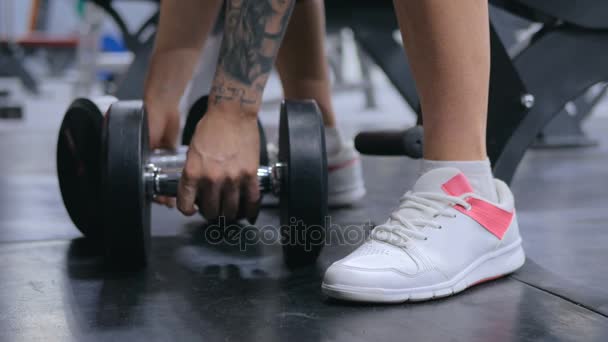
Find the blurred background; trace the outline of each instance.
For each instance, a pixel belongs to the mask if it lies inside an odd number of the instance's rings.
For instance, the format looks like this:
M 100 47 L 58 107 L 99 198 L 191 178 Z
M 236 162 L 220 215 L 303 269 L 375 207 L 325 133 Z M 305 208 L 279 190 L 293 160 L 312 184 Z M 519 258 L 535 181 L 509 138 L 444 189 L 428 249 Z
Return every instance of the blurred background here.
M 606 244 L 608 141 L 608 98 L 606 94 L 608 75 L 608 4 L 605 0 L 491 0 L 492 42 L 492 72 L 488 139 L 489 156 L 499 177 L 512 182 L 528 258 L 525 267 L 512 276 L 448 300 L 414 306 L 383 307 L 327 305 L 319 300 L 317 269 L 302 273 L 284 272 L 275 254 L 245 255 L 207 248 L 197 237 L 201 217 L 185 218 L 176 211 L 154 205 L 152 216 L 154 241 L 156 266 L 137 276 L 123 278 L 94 269 L 78 249 L 79 234 L 63 206 L 56 174 L 55 153 L 60 123 L 73 99 L 111 94 L 120 99 L 141 99 L 145 74 L 158 19 L 159 0 L 0 0 L 0 235 L 0 341 L 27 340 L 128 340 L 144 331 L 149 340 L 184 340 L 210 331 L 227 340 L 226 336 L 273 336 L 259 340 L 285 340 L 289 334 L 309 340 L 386 340 L 386 331 L 402 341 L 404 329 L 413 340 L 511 341 L 532 340 L 607 341 L 608 323 Z M 360 131 L 406 131 L 417 124 L 419 108 L 389 0 L 327 0 L 327 52 L 333 83 L 333 96 L 339 127 L 346 136 L 355 137 Z M 408 158 L 362 156 L 368 194 L 363 203 L 331 212 L 338 224 L 363 227 L 384 221 L 417 173 L 417 164 Z M 220 29 L 208 41 L 180 109 L 184 120 L 195 100 L 208 93 L 221 40 Z M 274 72 L 268 83 L 260 116 L 269 141 L 276 141 L 281 87 Z M 328 266 L 345 249 L 325 248 L 318 269 Z M 276 225 L 278 212 L 264 209 L 259 221 Z M 385 180 L 405 179 L 396 185 Z M 99 334 L 98 339 L 81 338 Z
M 53 154 L 54 137 L 66 108 L 73 98 L 113 94 L 120 98 L 139 98 L 158 13 L 158 2 L 147 0 L 110 1 L 60 0 L 0 0 L 0 92 L 4 109 L 0 125 L 3 135 L 29 135 L 29 128 L 47 132 L 47 140 L 39 145 L 26 144 L 46 154 Z M 361 129 L 406 128 L 416 123 L 415 113 L 387 78 L 358 45 L 349 27 L 328 27 L 328 55 L 334 81 L 334 98 L 339 121 L 347 135 L 353 135 Z M 492 7 L 492 19 L 497 31 L 510 54 L 514 55 L 543 26 Z M 194 101 L 207 92 L 221 38 L 220 34 L 210 38 L 189 91 L 184 97 L 182 109 L 185 115 Z M 265 103 L 261 118 L 272 140 L 278 122 L 276 109 L 281 97 L 281 88 L 277 77 L 272 75 L 265 94 Z M 608 115 L 608 103 L 597 96 L 605 87 L 599 86 L 590 91 L 593 102 L 593 115 Z M 3 167 L 34 167 L 51 172 L 53 164 L 40 165 L 28 160 L 25 166 L 21 163 L 5 163 Z M 11 114 L 10 108 L 18 109 L 19 114 Z M 576 111 L 573 103 L 568 107 L 571 112 Z M 17 158 L 30 155 L 25 153 Z

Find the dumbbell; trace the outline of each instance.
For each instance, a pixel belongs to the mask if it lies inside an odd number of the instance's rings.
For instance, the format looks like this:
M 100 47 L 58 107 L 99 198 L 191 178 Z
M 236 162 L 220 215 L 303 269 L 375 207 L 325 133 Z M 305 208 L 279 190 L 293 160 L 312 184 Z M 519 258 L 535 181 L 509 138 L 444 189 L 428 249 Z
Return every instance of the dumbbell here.
M 150 232 L 150 200 L 154 195 L 175 196 L 183 165 L 183 157 L 178 153 L 166 155 L 162 158 L 173 160 L 171 166 L 167 166 L 148 152 L 148 131 L 145 111 L 140 101 L 115 102 L 107 112 L 103 122 L 101 152 L 101 182 L 97 186 L 100 196 L 100 204 L 96 207 L 102 219 L 93 223 L 101 225 L 101 242 L 104 247 L 106 260 L 109 265 L 125 268 L 138 268 L 146 265 L 149 248 Z M 281 234 L 285 261 L 290 267 L 313 263 L 318 256 L 323 245 L 327 212 L 327 180 L 325 146 L 322 122 L 318 107 L 313 101 L 286 101 L 281 105 L 279 148 L 279 163 L 269 166 L 263 166 L 258 169 L 258 182 L 262 194 L 270 193 L 280 197 Z
M 58 178 L 63 201 L 70 217 L 81 233 L 92 241 L 102 241 L 101 217 L 99 210 L 101 203 L 100 195 L 101 169 L 99 156 L 101 152 L 101 133 L 104 119 L 104 115 L 112 104 L 119 100 L 112 96 L 102 96 L 90 99 L 80 98 L 72 102 L 65 114 L 61 126 L 58 139 L 56 157 Z M 190 108 L 182 136 L 182 145 L 188 145 L 194 132 L 196 125 L 206 111 L 207 107 L 208 97 L 204 95 Z M 154 165 L 161 165 L 165 168 L 176 161 L 185 160 L 186 146 L 181 146 L 175 151 L 159 150 L 153 151 L 150 157 L 155 160 Z M 261 147 L 260 154 L 260 165 L 268 165 L 265 135 L 263 129 L 258 121 Z

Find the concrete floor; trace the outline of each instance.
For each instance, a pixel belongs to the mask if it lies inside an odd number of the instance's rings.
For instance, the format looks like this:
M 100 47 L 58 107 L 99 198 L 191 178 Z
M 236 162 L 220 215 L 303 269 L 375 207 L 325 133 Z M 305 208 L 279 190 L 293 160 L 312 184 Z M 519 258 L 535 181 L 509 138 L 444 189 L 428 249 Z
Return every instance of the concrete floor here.
M 60 81 L 44 82 L 42 98 L 28 99 L 25 121 L 0 123 L 0 260 L 0 341 L 105 341 L 109 340 L 244 341 L 374 341 L 608 341 L 608 257 L 606 223 L 608 219 L 608 136 L 608 103 L 604 101 L 586 124 L 589 135 L 601 141 L 597 148 L 529 151 L 512 182 L 528 261 L 522 269 L 510 277 L 473 288 L 459 295 L 438 301 L 389 306 L 347 304 L 322 297 L 319 287 L 324 268 L 356 247 L 337 243 L 326 247 L 317 266 L 291 272 L 283 266 L 279 244 L 242 246 L 208 244 L 200 217 L 184 218 L 176 212 L 156 206 L 153 210 L 153 250 L 150 268 L 138 274 L 120 274 L 104 271 L 100 259 L 79 236 L 63 207 L 55 176 L 54 151 L 61 116 L 70 100 L 68 85 Z M 363 161 L 369 196 L 354 207 L 332 211 L 332 230 L 351 229 L 362 234 L 374 224 L 385 219 L 402 193 L 413 183 L 418 162 L 403 158 L 364 157 Z M 363 95 L 348 92 L 334 97 L 344 131 L 349 135 L 364 127 L 406 127 L 414 118 L 382 76 L 375 76 L 379 107 L 375 110 L 363 110 Z M 257 226 L 278 226 L 277 209 L 269 208 L 263 210 Z M 276 114 L 269 110 L 261 115 L 271 135 L 276 129 Z M 255 235 L 256 229 L 244 228 Z

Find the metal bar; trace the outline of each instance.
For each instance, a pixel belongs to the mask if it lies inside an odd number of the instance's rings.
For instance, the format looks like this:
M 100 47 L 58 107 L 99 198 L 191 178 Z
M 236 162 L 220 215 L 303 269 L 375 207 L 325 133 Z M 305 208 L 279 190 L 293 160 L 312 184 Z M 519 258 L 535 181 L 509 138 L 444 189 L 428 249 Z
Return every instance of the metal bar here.
M 146 188 L 149 195 L 177 197 L 179 182 L 182 176 L 183 166 L 176 165 L 172 167 L 168 167 L 164 169 L 152 164 L 148 164 L 144 175 L 146 184 Z M 285 169 L 284 164 L 277 163 L 273 166 L 262 166 L 258 168 L 257 174 L 260 193 L 273 193 L 277 194 L 280 190 L 280 181 L 282 173 Z

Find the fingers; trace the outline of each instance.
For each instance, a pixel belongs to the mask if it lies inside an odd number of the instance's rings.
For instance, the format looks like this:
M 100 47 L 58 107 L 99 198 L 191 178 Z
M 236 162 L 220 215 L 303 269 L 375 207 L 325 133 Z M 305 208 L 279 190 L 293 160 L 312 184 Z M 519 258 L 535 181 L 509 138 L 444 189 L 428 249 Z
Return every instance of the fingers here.
M 149 136 L 150 140 L 149 143 L 151 149 L 165 148 L 170 149 L 175 148 L 178 134 L 179 136 L 180 126 L 180 120 L 179 111 L 175 109 L 170 109 L 148 106 L 147 105 L 148 116 Z
M 153 201 L 157 203 L 165 206 L 169 208 L 175 208 L 176 204 L 176 202 L 175 198 L 163 196 L 158 196 L 154 198 Z
M 197 210 L 194 204 L 196 198 L 198 187 L 198 179 L 196 176 L 196 174 L 191 171 L 187 164 L 183 171 L 178 187 L 177 206 L 181 213 L 187 216 L 191 216 L 195 214 Z
M 149 140 L 150 138 L 149 144 L 151 149 L 156 149 L 162 147 L 163 123 L 158 120 L 154 120 L 151 118 L 149 118 Z
M 179 134 L 180 126 L 179 116 L 170 116 L 166 122 L 165 121 L 165 126 L 164 130 L 163 135 L 160 142 L 161 146 L 159 147 L 165 148 L 172 149 L 176 147 L 177 138 Z
M 247 220 L 252 224 L 254 224 L 256 220 L 259 213 L 259 207 L 260 197 L 259 186 L 257 176 L 250 176 L 244 179 L 242 190 L 242 197 L 241 202 L 243 207 L 243 211 Z
M 252 175 L 246 176 L 222 175 L 203 175 L 193 172 L 186 165 L 178 189 L 177 207 L 183 214 L 190 216 L 196 212 L 195 200 L 199 205 L 201 214 L 209 221 L 215 221 L 221 216 L 225 217 L 227 222 L 233 222 L 245 217 L 252 223 L 257 219 L 259 200 L 259 189 L 257 178 Z
M 216 178 L 212 176 L 207 176 L 201 180 L 200 197 L 201 214 L 209 221 L 215 221 L 220 215 L 220 200 L 222 193 L 222 185 L 219 178 Z
M 227 222 L 232 222 L 236 221 L 240 217 L 237 217 L 238 212 L 239 208 L 240 196 L 240 186 L 232 180 L 227 180 L 224 184 L 223 188 L 222 197 L 222 202 L 221 206 L 222 214 L 225 218 Z

